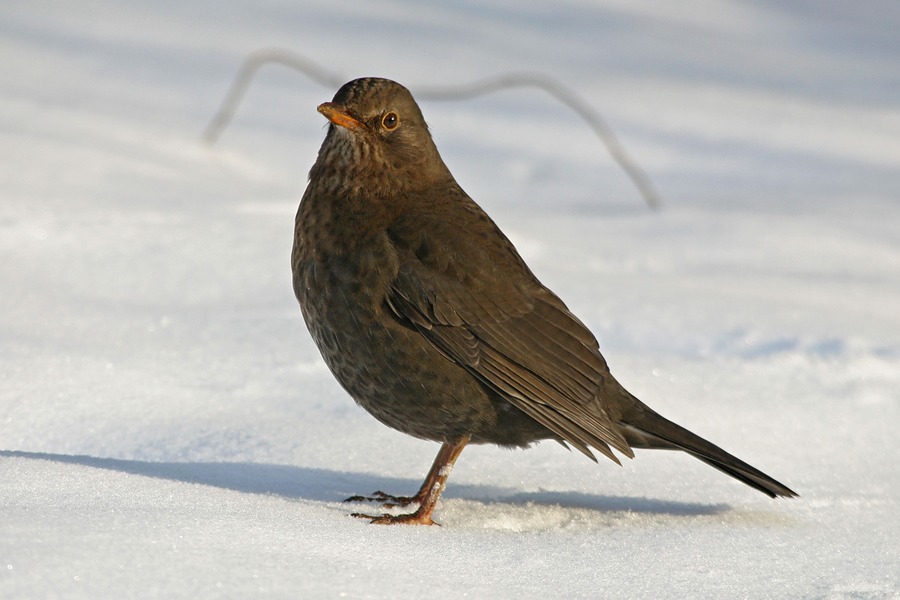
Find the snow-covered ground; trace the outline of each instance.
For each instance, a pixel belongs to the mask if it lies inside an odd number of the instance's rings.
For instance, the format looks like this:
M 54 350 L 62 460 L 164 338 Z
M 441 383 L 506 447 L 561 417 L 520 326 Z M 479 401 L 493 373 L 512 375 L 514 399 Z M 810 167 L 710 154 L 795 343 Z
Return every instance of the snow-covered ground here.
M 625 2 L 391 2 L 28 0 L 2 3 L 0 18 L 0 598 L 564 598 L 900 598 L 900 47 L 900 10 L 894 0 Z M 212 150 L 198 139 L 245 54 L 266 45 L 291 48 L 342 74 L 391 76 L 411 87 L 465 82 L 507 71 L 540 71 L 558 78 L 599 109 L 658 186 L 667 206 L 652 214 L 578 117 L 539 91 L 519 89 L 465 102 L 422 102 L 438 146 L 457 178 L 511 236 L 535 271 L 594 330 L 618 379 L 648 404 L 793 487 L 802 498 L 775 502 L 684 455 L 644 451 L 623 466 L 593 463 L 550 442 L 524 452 L 472 446 L 463 453 L 436 516 L 443 528 L 385 528 L 351 518 L 342 497 L 381 489 L 403 494 L 417 488 L 438 447 L 386 429 L 353 404 L 327 372 L 306 332 L 290 288 L 289 260 L 293 215 L 326 124 L 314 107 L 334 94 L 277 65 L 262 69 L 230 129 Z

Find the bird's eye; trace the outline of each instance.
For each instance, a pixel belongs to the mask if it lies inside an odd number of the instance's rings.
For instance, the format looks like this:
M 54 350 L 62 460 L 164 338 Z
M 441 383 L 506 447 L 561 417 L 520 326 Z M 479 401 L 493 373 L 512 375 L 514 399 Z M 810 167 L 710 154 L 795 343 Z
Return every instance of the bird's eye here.
M 395 129 L 399 126 L 399 118 L 396 112 L 390 111 L 385 114 L 382 118 L 381 122 L 382 126 L 385 130 L 391 131 Z

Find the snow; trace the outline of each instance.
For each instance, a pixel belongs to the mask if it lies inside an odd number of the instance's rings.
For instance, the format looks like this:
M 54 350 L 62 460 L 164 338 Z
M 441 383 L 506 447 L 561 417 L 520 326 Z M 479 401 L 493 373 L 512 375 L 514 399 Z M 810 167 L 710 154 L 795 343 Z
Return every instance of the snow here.
M 542 3 L 484 2 L 177 2 L 31 0 L 0 7 L 0 517 L 0 598 L 384 597 L 489 598 L 900 598 L 900 443 L 900 77 L 900 12 L 890 0 L 868 2 L 701 0 L 672 4 L 613 0 Z M 233 123 L 212 150 L 198 139 L 246 53 L 267 46 L 289 47 L 346 76 L 387 75 L 411 87 L 466 82 L 509 71 L 543 71 L 578 91 L 607 119 L 659 189 L 667 206 L 656 214 L 645 209 L 631 184 L 575 115 L 539 91 L 516 89 L 465 102 L 422 101 L 438 146 L 459 181 L 509 234 L 534 270 L 595 332 L 617 378 L 649 405 L 791 486 L 802 498 L 775 502 L 684 455 L 644 451 L 620 468 L 605 460 L 598 465 L 549 442 L 523 452 L 472 446 L 463 452 L 434 517 L 443 527 L 376 527 L 347 515 L 368 506 L 340 501 L 359 492 L 415 493 L 438 447 L 391 431 L 357 408 L 329 375 L 306 332 L 290 288 L 289 261 L 294 212 L 325 127 L 314 107 L 335 93 L 275 65 L 261 70 Z

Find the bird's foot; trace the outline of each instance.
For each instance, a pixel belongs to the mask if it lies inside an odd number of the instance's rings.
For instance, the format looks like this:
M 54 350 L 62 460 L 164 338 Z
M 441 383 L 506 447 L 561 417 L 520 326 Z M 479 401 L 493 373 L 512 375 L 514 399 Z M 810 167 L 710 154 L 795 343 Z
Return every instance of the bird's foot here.
M 385 508 L 405 507 L 411 504 L 422 502 L 417 496 L 412 497 L 394 496 L 380 491 L 376 491 L 370 496 L 355 495 L 344 500 L 344 502 L 374 502 Z
M 351 516 L 364 519 L 369 519 L 371 524 L 390 525 L 394 525 L 398 524 L 405 525 L 441 525 L 432 520 L 430 514 L 420 514 L 420 510 L 415 512 L 407 514 L 395 515 L 386 514 L 380 515 L 371 515 L 360 513 L 352 513 Z

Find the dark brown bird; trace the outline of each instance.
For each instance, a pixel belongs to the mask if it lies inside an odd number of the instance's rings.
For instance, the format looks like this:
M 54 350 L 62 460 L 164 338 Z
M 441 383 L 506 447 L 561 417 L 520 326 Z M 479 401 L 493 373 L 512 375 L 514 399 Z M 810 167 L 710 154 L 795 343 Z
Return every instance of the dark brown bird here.
M 455 461 L 467 443 L 488 443 L 522 448 L 548 438 L 572 446 L 596 461 L 592 449 L 619 463 L 613 449 L 631 459 L 634 448 L 680 449 L 771 497 L 797 495 L 791 489 L 680 426 L 664 419 L 624 389 L 611 375 L 594 336 L 555 294 L 538 282 L 513 245 L 488 216 L 458 185 L 438 153 L 418 105 L 405 87 L 384 78 L 363 78 L 346 83 L 330 101 L 317 108 L 331 122 L 297 212 L 292 260 L 294 290 L 310 332 L 331 372 L 357 403 L 383 423 L 404 433 L 443 444 L 421 489 L 414 497 L 392 497 L 377 491 L 374 498 L 386 506 L 418 503 L 416 512 L 404 515 L 363 516 L 377 523 L 433 524 L 432 513 Z

